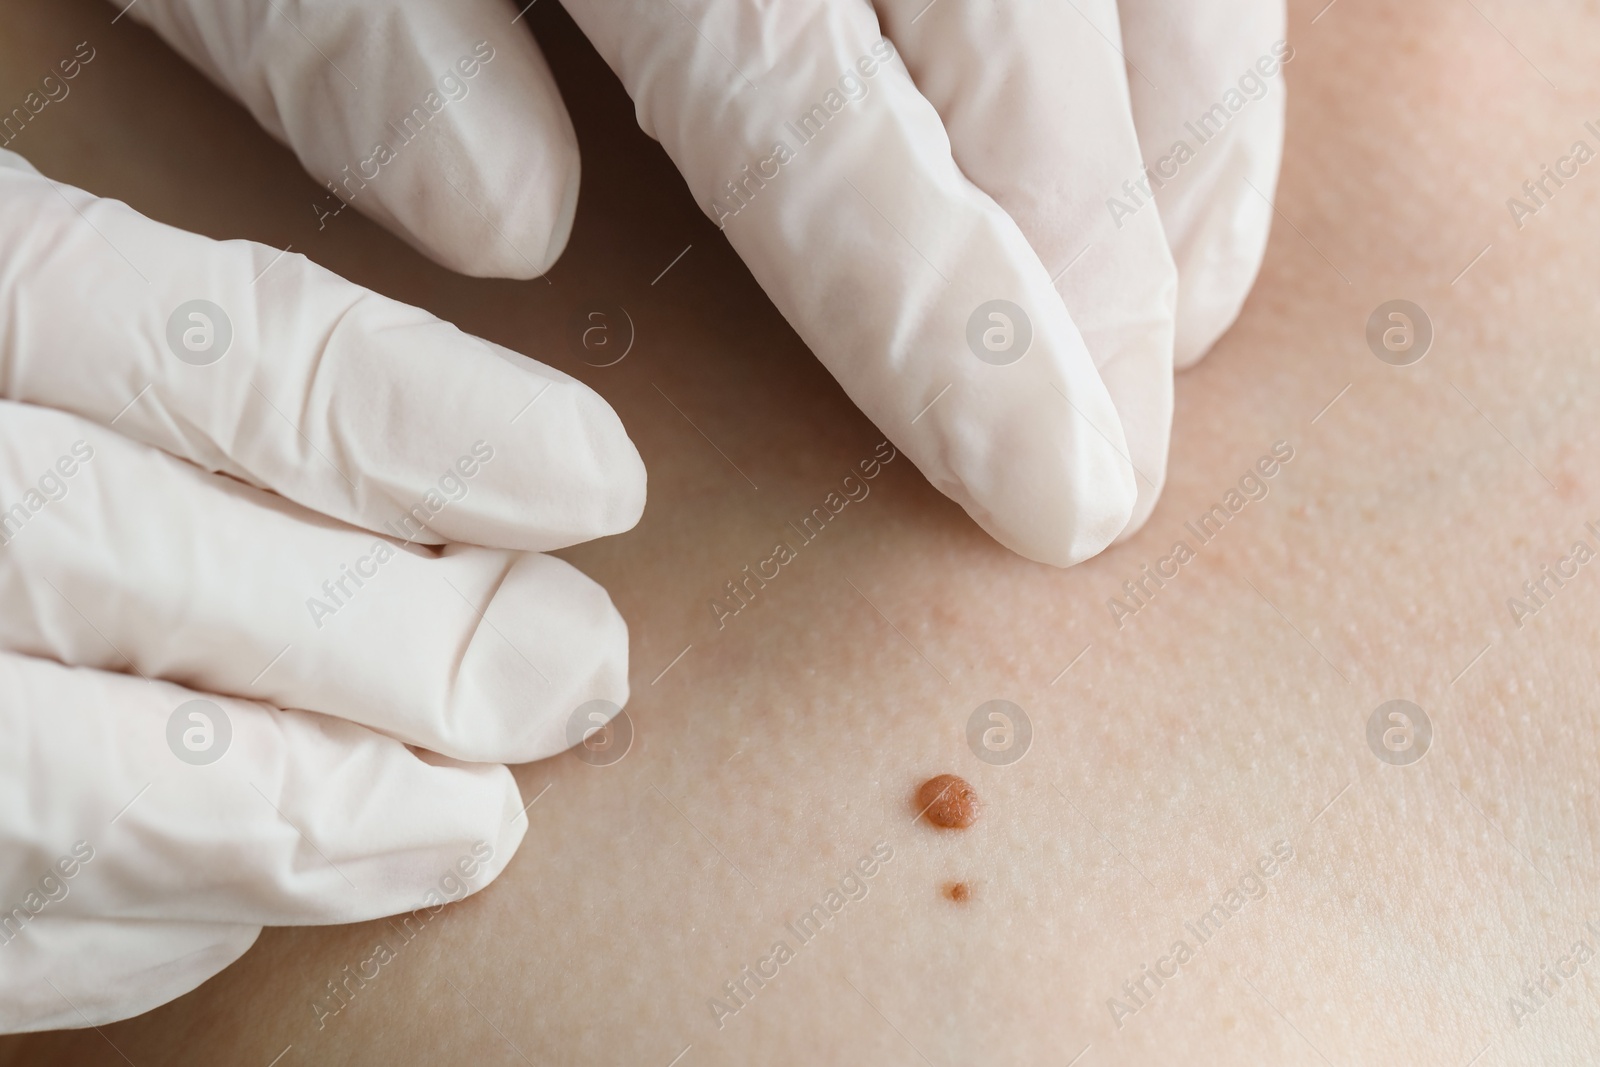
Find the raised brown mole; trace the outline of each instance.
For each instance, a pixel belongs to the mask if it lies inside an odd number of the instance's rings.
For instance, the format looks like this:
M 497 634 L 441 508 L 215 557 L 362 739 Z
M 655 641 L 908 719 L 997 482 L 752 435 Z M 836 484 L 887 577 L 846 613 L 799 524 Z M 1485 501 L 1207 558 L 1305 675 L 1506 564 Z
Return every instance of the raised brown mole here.
M 956 903 L 965 903 L 971 898 L 972 892 L 970 886 L 964 882 L 952 882 L 944 884 L 943 893 L 946 898 Z
M 972 786 L 958 775 L 942 774 L 926 780 L 918 790 L 917 801 L 921 814 L 937 827 L 949 829 L 966 829 L 976 821 L 979 811 L 978 798 Z

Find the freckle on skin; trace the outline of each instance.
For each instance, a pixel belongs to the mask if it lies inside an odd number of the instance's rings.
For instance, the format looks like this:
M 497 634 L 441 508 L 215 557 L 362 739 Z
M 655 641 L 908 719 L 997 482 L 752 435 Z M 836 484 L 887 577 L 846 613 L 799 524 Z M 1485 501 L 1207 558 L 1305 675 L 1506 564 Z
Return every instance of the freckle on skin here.
M 971 890 L 968 884 L 961 882 L 945 883 L 943 891 L 947 899 L 959 903 L 966 903 L 971 898 Z
M 941 774 L 924 782 L 917 793 L 917 807 L 934 826 L 950 829 L 963 829 L 971 826 L 977 819 L 979 806 L 977 796 L 972 786 L 962 778 L 949 774 Z

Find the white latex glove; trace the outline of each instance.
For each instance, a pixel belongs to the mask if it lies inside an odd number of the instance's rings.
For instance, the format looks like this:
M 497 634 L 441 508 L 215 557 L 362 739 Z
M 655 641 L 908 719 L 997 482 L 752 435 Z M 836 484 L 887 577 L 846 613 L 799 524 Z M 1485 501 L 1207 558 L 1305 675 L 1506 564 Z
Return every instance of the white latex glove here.
M 570 12 L 632 94 L 643 130 L 660 141 L 781 312 L 859 405 L 928 478 L 1005 545 L 1033 559 L 1064 566 L 1084 559 L 1145 522 L 1164 482 L 1172 403 L 1172 365 L 1195 361 L 1234 320 L 1262 259 L 1282 144 L 1284 0 L 1090 0 L 984 3 L 973 0 L 566 0 Z M 143 0 L 129 9 L 235 96 L 319 178 L 443 264 L 476 275 L 534 276 L 555 261 L 570 230 L 579 177 L 575 138 L 546 65 L 507 0 L 326 0 L 285 6 L 273 0 Z M 1153 195 L 1130 191 L 1181 139 L 1193 150 Z M 990 362 L 1022 351 L 1019 317 L 988 318 L 989 301 L 1008 300 L 1026 316 L 1032 343 L 1015 363 Z M 1217 105 L 1224 109 L 1196 135 L 1186 129 Z M 1250 74 L 1267 90 L 1259 100 L 1239 79 Z
M 442 902 L 481 888 L 509 862 L 527 826 L 517 786 L 502 762 L 537 760 L 570 747 L 569 718 L 589 700 L 627 700 L 627 629 L 603 590 L 545 550 L 630 528 L 644 506 L 645 470 L 613 411 L 585 385 L 275 249 L 242 241 L 217 242 L 155 223 L 125 206 L 43 178 L 10 152 L 0 158 L 0 700 L 0 1032 L 97 1024 L 139 1013 L 189 990 L 245 952 L 263 924 L 347 923 L 416 909 L 419 928 Z

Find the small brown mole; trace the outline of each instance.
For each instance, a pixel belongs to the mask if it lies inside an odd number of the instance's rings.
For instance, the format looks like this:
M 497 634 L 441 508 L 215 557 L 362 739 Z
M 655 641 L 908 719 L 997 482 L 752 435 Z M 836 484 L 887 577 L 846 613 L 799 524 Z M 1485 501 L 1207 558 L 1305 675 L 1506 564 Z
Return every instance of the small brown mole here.
M 944 885 L 943 893 L 946 898 L 956 903 L 965 903 L 971 898 L 972 892 L 970 886 L 964 882 L 949 882 Z
M 941 828 L 962 829 L 969 827 L 977 820 L 979 809 L 978 798 L 972 786 L 962 778 L 951 774 L 940 774 L 924 782 L 918 791 L 917 804 L 928 821 Z

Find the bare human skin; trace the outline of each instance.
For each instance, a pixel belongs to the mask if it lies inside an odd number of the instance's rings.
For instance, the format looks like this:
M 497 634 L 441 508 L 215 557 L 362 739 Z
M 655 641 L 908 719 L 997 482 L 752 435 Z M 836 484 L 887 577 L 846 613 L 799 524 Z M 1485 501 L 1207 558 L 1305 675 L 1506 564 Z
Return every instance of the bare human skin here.
M 1153 519 L 1131 541 L 1064 573 L 1010 556 L 897 457 L 734 614 L 710 607 L 869 459 L 882 440 L 789 332 L 632 122 L 630 105 L 555 8 L 532 9 L 583 141 L 585 186 L 574 242 L 546 283 L 475 282 L 434 268 L 349 211 L 315 228 L 319 189 L 235 107 L 148 35 L 94 2 L 25 2 L 8 11 L 2 99 L 21 98 L 30 70 L 88 37 L 101 56 L 15 145 L 46 172 L 204 233 L 292 245 L 346 276 L 583 376 L 616 405 L 651 469 L 651 504 L 636 531 L 565 554 L 609 589 L 633 629 L 632 750 L 608 767 L 566 756 L 519 769 L 532 827 L 502 879 L 403 938 L 391 924 L 268 931 L 237 965 L 178 1002 L 113 1027 L 0 1041 L 0 1063 L 514 1063 L 1325 1063 L 1534 1064 L 1595 1062 L 1600 902 L 1596 643 L 1600 565 L 1573 557 L 1600 522 L 1595 282 L 1600 273 L 1600 164 L 1560 164 L 1600 112 L 1595 11 L 1580 4 L 1292 4 L 1289 133 L 1277 223 L 1261 279 L 1238 325 L 1197 369 L 1180 377 L 1171 480 Z M 567 348 L 566 321 L 593 300 L 626 306 L 638 329 L 635 349 L 613 368 L 584 368 Z M 1436 333 L 1426 359 L 1400 368 L 1377 360 L 1364 338 L 1368 315 L 1392 298 L 1421 304 Z M 920 822 L 907 800 L 932 772 L 962 775 L 983 798 L 983 818 L 960 834 Z M 1009 766 L 981 761 L 966 741 L 974 708 L 1012 700 L 1031 720 L 1031 749 Z M 1241 486 L 1266 486 L 1205 543 L 1186 527 Z M 1432 729 L 1425 756 L 1410 764 L 1418 723 L 1369 717 L 1397 698 L 1420 706 Z M 350 981 L 381 941 L 398 947 L 370 981 Z M 1528 199 L 1545 163 L 1577 172 Z

